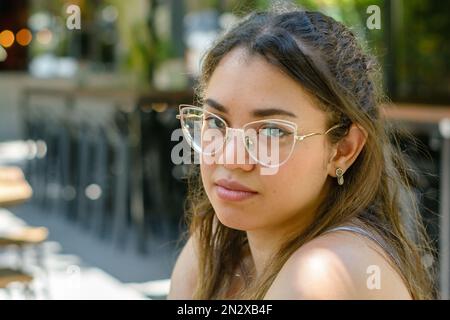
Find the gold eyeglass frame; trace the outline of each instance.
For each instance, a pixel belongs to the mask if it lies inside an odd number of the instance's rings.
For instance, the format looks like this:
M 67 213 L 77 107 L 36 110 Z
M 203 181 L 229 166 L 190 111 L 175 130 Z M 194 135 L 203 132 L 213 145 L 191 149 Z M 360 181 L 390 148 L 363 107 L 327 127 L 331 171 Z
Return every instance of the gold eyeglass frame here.
M 289 126 L 293 129 L 294 135 L 294 142 L 292 146 L 288 156 L 283 162 L 278 164 L 272 167 L 277 167 L 283 164 L 290 158 L 295 147 L 297 141 L 302 141 L 307 138 L 317 135 L 326 135 L 333 130 L 343 126 L 342 124 L 337 124 L 329 128 L 329 129 L 322 133 L 318 132 L 309 133 L 304 135 L 301 135 L 297 133 L 298 128 L 297 123 L 282 119 L 265 119 L 253 121 L 247 123 L 240 128 L 233 128 L 228 126 L 227 122 L 218 115 L 217 115 L 212 112 L 205 110 L 201 107 L 185 104 L 179 104 L 179 114 L 176 115 L 176 117 L 180 122 L 183 132 L 185 131 L 183 126 L 182 115 L 183 110 L 188 109 L 193 109 L 204 113 L 208 113 L 220 119 L 226 126 L 226 130 L 225 135 L 224 144 L 226 144 L 228 140 L 228 132 L 231 130 L 236 130 L 244 132 L 244 145 L 247 151 L 252 158 L 259 163 L 265 166 L 271 166 L 266 164 L 261 163 L 248 149 L 244 128 L 249 125 L 257 123 L 270 122 L 277 123 L 281 123 Z

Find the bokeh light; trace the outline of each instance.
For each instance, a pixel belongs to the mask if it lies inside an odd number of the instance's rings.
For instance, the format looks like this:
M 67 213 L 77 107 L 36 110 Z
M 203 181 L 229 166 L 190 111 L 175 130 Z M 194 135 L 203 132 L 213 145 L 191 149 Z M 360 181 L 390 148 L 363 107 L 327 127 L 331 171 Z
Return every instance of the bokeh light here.
M 118 16 L 118 12 L 117 8 L 111 5 L 108 5 L 102 10 L 101 15 L 104 21 L 111 23 L 112 23 L 117 20 Z
M 47 29 L 42 29 L 37 33 L 36 38 L 39 43 L 43 45 L 47 45 L 51 43 L 52 39 L 53 36 L 51 31 Z
M 25 29 L 21 29 L 16 35 L 16 41 L 22 46 L 26 46 L 30 43 L 32 39 L 32 35 L 29 29 L 23 28 Z
M 14 42 L 14 35 L 12 31 L 8 30 L 5 30 L 0 33 L 0 45 L 6 48 L 10 47 Z

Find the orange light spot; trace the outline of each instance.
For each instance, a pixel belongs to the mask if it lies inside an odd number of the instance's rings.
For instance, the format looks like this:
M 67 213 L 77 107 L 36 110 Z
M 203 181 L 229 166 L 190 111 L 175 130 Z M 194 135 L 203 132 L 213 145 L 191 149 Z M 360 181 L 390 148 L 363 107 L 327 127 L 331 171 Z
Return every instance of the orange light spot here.
M 30 31 L 28 29 L 24 28 L 25 29 L 21 29 L 16 35 L 16 41 L 22 46 L 26 46 L 30 43 L 32 39 L 32 35 Z
M 6 48 L 10 47 L 14 42 L 14 33 L 9 30 L 5 30 L 0 33 L 0 45 Z

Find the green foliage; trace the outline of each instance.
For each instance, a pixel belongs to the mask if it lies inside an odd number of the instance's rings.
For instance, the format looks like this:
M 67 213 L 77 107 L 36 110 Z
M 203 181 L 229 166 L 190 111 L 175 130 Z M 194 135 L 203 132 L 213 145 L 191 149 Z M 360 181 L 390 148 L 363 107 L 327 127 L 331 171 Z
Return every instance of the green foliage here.
M 392 97 L 404 100 L 433 100 L 443 103 L 450 101 L 450 38 L 449 1 L 426 0 L 290 0 L 295 4 L 307 10 L 319 10 L 342 22 L 355 32 L 366 49 L 377 56 L 383 67 L 387 82 L 393 84 Z M 156 25 L 155 8 L 165 6 L 170 9 L 168 2 L 153 0 L 105 0 L 98 2 L 81 0 L 78 2 L 82 8 L 82 23 L 84 30 L 91 30 L 91 36 L 95 34 L 94 21 L 102 7 L 109 4 L 115 5 L 119 12 L 117 27 L 119 37 L 117 45 L 119 56 L 118 66 L 120 70 L 134 74 L 143 82 L 150 82 L 155 69 L 167 60 L 175 57 L 177 50 L 172 36 L 161 36 Z M 254 10 L 263 10 L 285 1 L 279 0 L 185 0 L 184 5 L 186 12 L 213 9 L 221 12 L 230 12 L 238 16 L 242 16 Z M 61 19 L 58 23 L 63 29 L 64 7 L 66 1 L 58 0 L 51 2 L 37 0 L 32 2 L 31 12 L 44 10 Z M 378 5 L 381 9 L 382 30 L 369 30 L 365 24 L 369 15 L 366 11 L 369 5 Z M 74 41 L 72 34 L 61 32 L 58 39 L 58 46 L 52 49 L 55 54 L 63 56 L 68 55 Z M 32 56 L 42 53 L 44 49 L 32 44 L 30 48 Z M 162 24 L 171 22 L 162 20 Z
M 396 69 L 398 74 L 398 80 L 401 84 L 399 95 L 399 99 L 421 101 L 425 99 L 439 103 L 450 103 L 450 22 L 449 18 L 450 8 L 450 1 L 433 1 L 409 0 L 403 2 L 402 27 L 400 31 L 401 45 L 395 48 L 398 52 L 398 65 Z

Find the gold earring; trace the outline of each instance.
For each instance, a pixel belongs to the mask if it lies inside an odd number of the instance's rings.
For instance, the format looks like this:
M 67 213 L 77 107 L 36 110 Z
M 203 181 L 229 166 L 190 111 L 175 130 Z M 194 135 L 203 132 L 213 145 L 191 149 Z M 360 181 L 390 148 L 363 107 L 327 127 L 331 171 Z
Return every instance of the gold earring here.
M 343 185 L 344 184 L 344 180 L 343 176 L 344 172 L 343 169 L 342 169 L 338 167 L 336 170 L 337 181 L 339 185 Z

